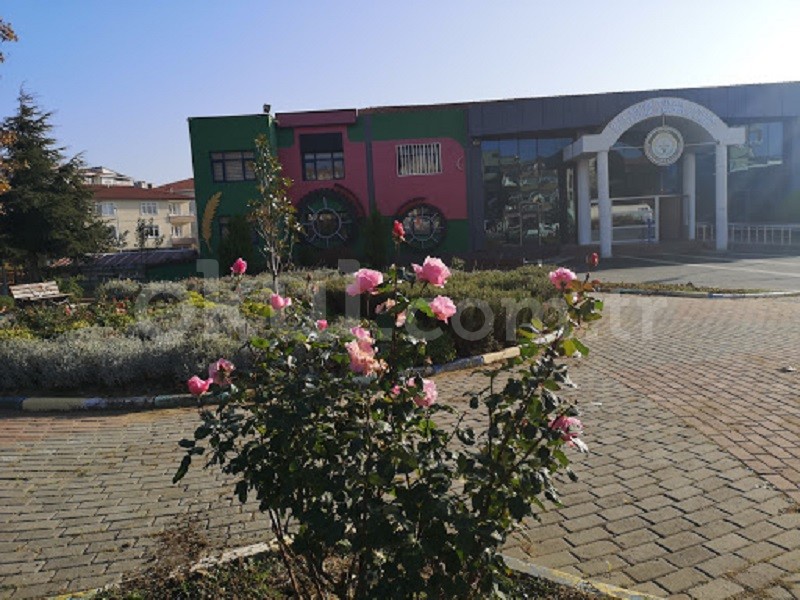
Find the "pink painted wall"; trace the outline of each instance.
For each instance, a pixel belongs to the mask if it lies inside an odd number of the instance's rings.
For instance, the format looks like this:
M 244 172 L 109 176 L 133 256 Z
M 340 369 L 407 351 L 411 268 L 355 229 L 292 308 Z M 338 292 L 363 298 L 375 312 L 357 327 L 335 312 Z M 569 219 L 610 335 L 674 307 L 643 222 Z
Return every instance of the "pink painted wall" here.
M 357 196 L 361 204 L 360 209 L 365 215 L 369 213 L 365 143 L 361 142 L 349 142 L 346 126 L 297 127 L 294 131 L 294 145 L 288 148 L 281 148 L 278 153 L 285 175 L 293 180 L 293 184 L 289 191 L 289 195 L 293 202 L 297 203 L 307 194 L 315 190 L 323 188 L 332 188 L 337 184 L 346 187 Z M 345 175 L 343 179 L 319 181 L 303 181 L 302 158 L 300 153 L 299 134 L 341 133 L 343 144 Z
M 372 142 L 376 205 L 383 215 L 396 215 L 399 210 L 412 199 L 419 198 L 439 208 L 447 219 L 467 219 L 467 195 L 465 155 L 463 147 L 451 138 L 420 138 Z M 400 144 L 441 142 L 442 162 L 443 173 L 434 175 L 398 176 L 396 164 L 396 146 Z

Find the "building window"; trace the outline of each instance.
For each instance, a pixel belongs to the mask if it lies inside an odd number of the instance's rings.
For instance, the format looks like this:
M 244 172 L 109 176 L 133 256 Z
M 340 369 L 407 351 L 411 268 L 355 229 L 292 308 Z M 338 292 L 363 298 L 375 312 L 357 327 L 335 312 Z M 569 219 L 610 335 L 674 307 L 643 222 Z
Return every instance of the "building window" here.
M 116 207 L 114 203 L 108 202 L 95 203 L 95 213 L 100 216 L 107 217 L 111 217 L 116 215 Z
M 307 181 L 334 180 L 345 178 L 342 133 L 327 133 L 325 134 L 308 134 L 299 136 L 303 167 L 303 179 Z
M 251 151 L 234 151 L 230 152 L 211 152 L 211 162 L 213 178 L 213 182 L 222 182 L 251 181 L 255 180 L 255 174 L 253 166 L 254 158 L 254 153 Z
M 178 216 L 182 214 L 181 205 L 180 203 L 169 203 L 168 208 L 169 211 L 169 215 Z
M 397 176 L 424 175 L 438 174 L 442 172 L 441 149 L 441 143 L 417 143 L 413 144 L 405 144 L 396 146 L 397 164 Z
M 155 239 L 160 237 L 160 232 L 159 225 L 148 224 L 143 226 L 144 236 L 147 239 Z
M 403 225 L 405 233 L 406 241 L 412 248 L 423 250 L 431 249 L 439 245 L 444 237 L 446 226 L 445 218 L 439 209 L 429 204 L 420 204 L 402 213 L 398 219 Z
M 183 237 L 183 233 L 182 226 L 177 226 L 173 225 L 171 228 L 171 233 L 173 238 L 181 238 Z
M 343 196 L 332 190 L 326 189 L 313 192 L 306 196 L 299 204 L 299 220 L 303 230 L 305 241 L 318 248 L 328 248 L 342 246 L 350 243 L 355 235 L 356 225 L 356 214 L 352 203 Z
M 142 202 L 140 205 L 140 214 L 145 215 L 158 215 L 157 202 Z

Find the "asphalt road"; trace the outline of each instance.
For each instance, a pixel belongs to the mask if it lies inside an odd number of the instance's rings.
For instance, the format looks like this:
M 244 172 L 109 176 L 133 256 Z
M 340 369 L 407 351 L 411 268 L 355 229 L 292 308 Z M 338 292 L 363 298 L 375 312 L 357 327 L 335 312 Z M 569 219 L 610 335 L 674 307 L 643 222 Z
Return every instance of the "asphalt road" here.
M 611 282 L 682 284 L 691 283 L 696 286 L 777 291 L 800 291 L 800 256 L 790 255 L 743 253 L 730 252 L 724 254 L 700 251 L 689 253 L 656 253 L 638 256 L 626 253 L 624 249 L 615 249 L 617 255 L 610 259 L 603 259 L 595 272 L 598 278 Z M 580 271 L 585 271 L 585 265 L 578 263 L 570 265 Z

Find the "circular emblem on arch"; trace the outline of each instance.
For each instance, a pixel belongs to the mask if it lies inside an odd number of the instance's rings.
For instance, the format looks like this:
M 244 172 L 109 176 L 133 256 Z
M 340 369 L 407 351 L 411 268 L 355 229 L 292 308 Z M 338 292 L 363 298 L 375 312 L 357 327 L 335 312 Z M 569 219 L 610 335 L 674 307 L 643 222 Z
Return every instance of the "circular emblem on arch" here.
M 413 248 L 423 250 L 431 249 L 437 246 L 443 241 L 446 230 L 446 219 L 439 209 L 429 203 L 419 203 L 401 212 L 398 219 L 404 226 L 406 242 Z
M 319 189 L 308 194 L 298 203 L 298 219 L 303 229 L 304 237 L 306 242 L 318 248 L 330 248 L 342 246 L 349 244 L 355 236 L 357 211 L 351 201 L 344 195 L 332 189 Z
M 684 141 L 680 132 L 676 129 L 669 126 L 659 126 L 650 131 L 646 137 L 644 145 L 644 152 L 648 159 L 654 164 L 661 166 L 668 166 L 673 164 L 679 159 L 683 152 L 684 146 Z

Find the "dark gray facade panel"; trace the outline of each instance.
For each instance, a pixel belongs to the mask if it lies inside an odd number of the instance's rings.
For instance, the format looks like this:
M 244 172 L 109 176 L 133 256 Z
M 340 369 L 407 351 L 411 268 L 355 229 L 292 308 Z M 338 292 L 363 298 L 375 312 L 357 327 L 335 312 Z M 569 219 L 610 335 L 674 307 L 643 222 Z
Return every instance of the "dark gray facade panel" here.
M 677 97 L 692 101 L 709 109 L 723 119 L 750 120 L 799 117 L 800 113 L 800 83 L 769 84 L 671 90 L 659 90 L 526 99 L 475 103 L 468 108 L 469 135 L 473 137 L 494 136 L 574 128 L 593 128 L 598 131 L 615 116 L 630 106 L 646 99 L 657 97 Z
M 546 98 L 542 100 L 542 108 L 543 122 L 548 124 L 548 129 L 563 129 L 565 126 L 564 112 L 565 108 L 565 104 L 562 98 L 555 97 L 557 98 Z
M 529 100 L 523 102 L 523 114 L 522 116 L 523 122 L 528 131 L 535 131 L 543 128 L 545 122 L 543 114 L 543 103 L 538 101 Z
M 800 115 L 800 85 L 794 85 L 786 84 L 781 95 L 782 107 L 781 114 L 785 117 L 792 117 Z

